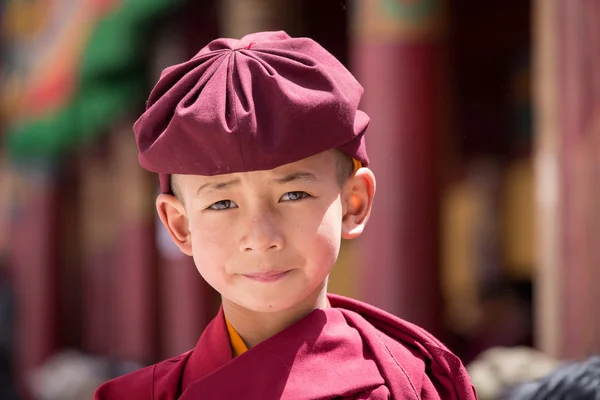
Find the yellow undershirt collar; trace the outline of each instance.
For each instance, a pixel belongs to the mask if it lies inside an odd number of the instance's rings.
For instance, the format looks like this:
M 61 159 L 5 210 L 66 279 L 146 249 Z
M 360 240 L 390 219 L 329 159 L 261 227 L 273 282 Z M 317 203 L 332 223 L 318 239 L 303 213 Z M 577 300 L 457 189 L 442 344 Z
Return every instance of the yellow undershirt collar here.
M 248 349 L 246 345 L 241 337 L 225 317 L 225 320 L 230 340 L 231 344 L 232 352 L 234 357 L 237 357 L 247 351 Z
M 230 323 L 226 317 L 225 319 L 226 325 L 230 340 L 233 356 L 233 357 L 237 357 L 242 354 L 248 350 L 247 346 L 239 334 Z M 330 306 L 328 299 L 324 308 L 329 308 Z

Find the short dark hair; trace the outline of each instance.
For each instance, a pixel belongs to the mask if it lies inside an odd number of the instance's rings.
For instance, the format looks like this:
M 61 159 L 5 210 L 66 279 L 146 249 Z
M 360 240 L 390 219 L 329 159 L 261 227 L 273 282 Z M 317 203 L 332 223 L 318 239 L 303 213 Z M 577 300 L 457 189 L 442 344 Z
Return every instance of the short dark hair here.
M 335 151 L 336 161 L 336 176 L 339 183 L 341 187 L 346 181 L 354 172 L 354 162 L 352 158 L 346 154 L 336 149 Z
M 183 199 L 179 190 L 179 188 L 176 182 L 176 175 L 172 174 L 169 179 L 170 181 L 170 185 L 171 193 L 181 202 L 183 202 Z
M 504 400 L 594 400 L 600 400 L 600 356 L 594 356 L 585 361 L 569 363 L 559 367 L 549 374 L 538 380 L 522 384 L 508 390 L 502 398 Z

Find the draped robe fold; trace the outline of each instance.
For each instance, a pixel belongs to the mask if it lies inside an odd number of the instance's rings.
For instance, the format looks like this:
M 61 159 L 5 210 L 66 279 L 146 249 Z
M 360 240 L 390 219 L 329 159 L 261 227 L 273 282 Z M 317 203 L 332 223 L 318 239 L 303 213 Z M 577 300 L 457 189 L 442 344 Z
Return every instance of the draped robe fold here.
M 477 398 L 466 371 L 460 360 L 441 343 L 423 329 L 361 302 L 331 294 L 327 296 L 332 307 L 316 310 L 284 330 L 234 358 L 222 309 L 204 331 L 194 349 L 175 357 L 107 382 L 96 391 L 95 400 L 127 400 L 267 399 L 419 399 L 468 400 Z

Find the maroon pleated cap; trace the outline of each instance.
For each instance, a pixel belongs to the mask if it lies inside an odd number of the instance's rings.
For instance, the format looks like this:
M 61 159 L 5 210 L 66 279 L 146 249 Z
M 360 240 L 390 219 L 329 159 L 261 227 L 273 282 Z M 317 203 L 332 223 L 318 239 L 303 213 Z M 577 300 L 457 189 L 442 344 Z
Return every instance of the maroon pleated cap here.
M 283 31 L 254 33 L 239 40 L 219 39 L 211 42 L 189 61 L 165 69 L 149 97 L 146 110 L 133 126 L 139 151 L 139 162 L 144 169 L 159 173 L 162 193 L 170 193 L 170 174 L 190 174 L 210 176 L 230 173 L 272 169 L 335 148 L 366 165 L 368 161 L 363 135 L 369 123 L 369 116 L 357 109 L 364 90 L 350 72 L 332 55 L 312 39 L 305 38 L 292 38 Z

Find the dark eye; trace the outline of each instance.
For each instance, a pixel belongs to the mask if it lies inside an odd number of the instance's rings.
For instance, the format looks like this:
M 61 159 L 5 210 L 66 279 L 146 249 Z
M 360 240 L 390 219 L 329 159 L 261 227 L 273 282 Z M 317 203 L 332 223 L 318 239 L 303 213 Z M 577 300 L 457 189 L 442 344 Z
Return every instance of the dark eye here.
M 288 192 L 284 194 L 281 198 L 281 201 L 296 201 L 309 197 L 309 194 L 305 192 L 301 191 L 297 191 L 293 192 Z
M 237 204 L 230 200 L 223 200 L 216 202 L 209 206 L 209 209 L 220 211 L 238 207 Z

